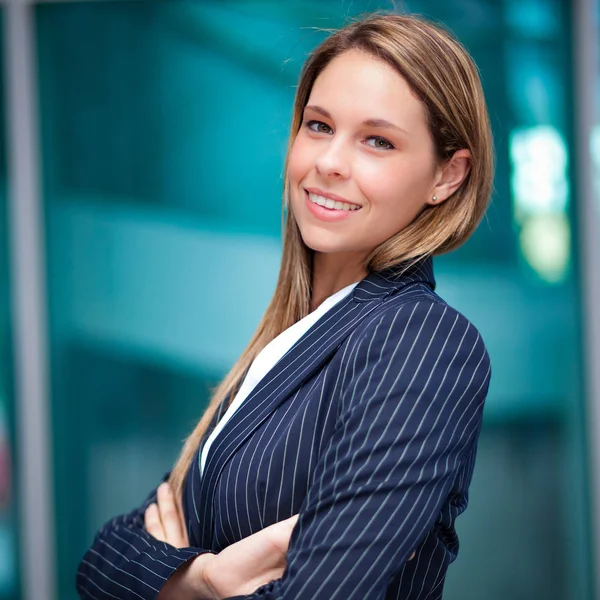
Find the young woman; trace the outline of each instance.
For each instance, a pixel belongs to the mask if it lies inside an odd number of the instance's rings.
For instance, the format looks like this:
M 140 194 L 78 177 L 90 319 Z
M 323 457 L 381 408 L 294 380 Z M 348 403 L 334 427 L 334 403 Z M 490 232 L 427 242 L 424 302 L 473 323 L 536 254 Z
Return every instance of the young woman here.
M 490 373 L 489 358 L 479 334 L 467 319 L 435 295 L 431 256 L 457 248 L 470 236 L 487 208 L 493 174 L 492 141 L 483 92 L 476 68 L 464 49 L 446 31 L 416 17 L 374 14 L 333 34 L 310 55 L 303 69 L 296 95 L 284 186 L 286 221 L 282 262 L 276 292 L 250 344 L 216 392 L 204 416 L 190 436 L 172 472 L 140 508 L 103 525 L 81 563 L 77 579 L 79 594 L 85 599 L 140 599 L 355 600 L 374 599 L 431 600 L 441 598 L 447 568 L 459 549 L 453 522 L 465 509 Z

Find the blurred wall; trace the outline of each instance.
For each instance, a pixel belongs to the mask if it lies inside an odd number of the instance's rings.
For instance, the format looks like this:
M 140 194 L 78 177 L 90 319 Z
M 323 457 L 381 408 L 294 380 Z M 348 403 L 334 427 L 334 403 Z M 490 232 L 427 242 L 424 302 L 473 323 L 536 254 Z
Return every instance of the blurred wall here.
M 373 2 L 173 1 L 165 2 L 46 2 L 33 8 L 40 129 L 39 134 L 48 308 L 51 420 L 58 599 L 75 600 L 74 571 L 95 530 L 108 518 L 136 506 L 174 461 L 182 440 L 204 410 L 210 391 L 246 345 L 274 289 L 280 253 L 280 205 L 283 163 L 295 84 L 304 57 L 326 35 L 317 29 L 341 26 L 347 17 L 391 5 Z M 578 201 L 572 158 L 574 148 L 571 2 L 555 0 L 456 0 L 445 3 L 423 0 L 402 3 L 404 8 L 444 22 L 470 50 L 480 68 L 496 140 L 497 172 L 493 201 L 486 220 L 463 249 L 435 260 L 439 294 L 474 321 L 488 345 L 494 370 L 468 512 L 457 521 L 462 553 L 450 570 L 444 598 L 451 600 L 587 600 L 592 598 L 584 387 L 576 210 Z M 14 501 L 0 509 L 0 600 L 18 599 Z M 0 373 L 0 418 L 8 441 L 14 396 L 10 391 L 10 361 Z M 0 264 L 0 333 L 9 328 L 7 273 Z M 6 196 L 0 186 L 0 234 Z M 6 182 L 6 168 L 0 159 L 0 184 Z

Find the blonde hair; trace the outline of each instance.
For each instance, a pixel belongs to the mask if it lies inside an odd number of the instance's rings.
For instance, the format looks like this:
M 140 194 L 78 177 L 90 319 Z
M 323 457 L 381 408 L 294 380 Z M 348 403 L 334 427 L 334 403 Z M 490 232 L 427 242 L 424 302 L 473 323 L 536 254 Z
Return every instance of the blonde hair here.
M 493 144 L 486 104 L 477 69 L 467 52 L 453 36 L 440 27 L 415 16 L 374 13 L 335 32 L 313 51 L 303 66 L 295 98 L 285 169 L 283 200 L 286 207 L 289 187 L 287 169 L 290 151 L 302 122 L 303 112 L 316 78 L 334 58 L 351 49 L 358 49 L 388 63 L 403 77 L 426 108 L 429 128 L 439 161 L 449 160 L 458 149 L 469 149 L 471 156 L 469 173 L 457 191 L 443 203 L 426 207 L 411 224 L 375 249 L 368 258 L 367 271 L 372 272 L 416 261 L 424 257 L 448 252 L 463 244 L 475 229 L 483 216 L 490 197 L 493 178 Z M 284 228 L 283 254 L 275 293 L 249 344 L 215 392 L 204 414 L 186 442 L 170 476 L 170 482 L 177 496 L 181 496 L 184 479 L 200 443 L 219 405 L 231 402 L 254 358 L 277 335 L 308 314 L 311 296 L 311 250 L 304 244 L 292 211 L 288 210 Z

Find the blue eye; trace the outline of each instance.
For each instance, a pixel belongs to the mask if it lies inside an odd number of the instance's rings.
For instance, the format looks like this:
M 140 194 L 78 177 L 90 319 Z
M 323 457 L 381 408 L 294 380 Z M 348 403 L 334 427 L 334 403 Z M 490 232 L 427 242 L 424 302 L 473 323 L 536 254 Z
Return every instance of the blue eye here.
M 305 123 L 305 126 L 309 129 L 317 133 L 330 133 L 332 130 L 328 125 L 320 121 L 314 120 L 310 120 Z
M 367 144 L 374 148 L 384 150 L 388 150 L 395 149 L 394 145 L 386 139 L 380 136 L 371 136 L 366 140 L 374 140 L 375 144 Z

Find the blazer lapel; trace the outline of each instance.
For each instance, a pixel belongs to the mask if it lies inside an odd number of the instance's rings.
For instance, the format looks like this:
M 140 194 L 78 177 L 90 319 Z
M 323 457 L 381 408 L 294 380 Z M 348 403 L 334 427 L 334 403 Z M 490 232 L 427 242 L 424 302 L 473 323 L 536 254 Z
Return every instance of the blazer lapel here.
M 384 298 L 406 285 L 418 281 L 425 281 L 433 286 L 431 267 L 420 265 L 400 275 L 389 272 L 373 273 L 358 284 L 352 293 L 327 312 L 282 358 L 258 384 L 237 410 L 211 447 L 200 482 L 200 519 L 199 530 L 202 536 L 201 547 L 212 548 L 213 515 L 213 500 L 215 488 L 220 474 L 230 458 L 256 428 L 331 356 L 362 320 L 380 305 Z M 215 416 L 209 430 L 213 430 L 220 416 Z M 196 463 L 192 468 L 199 468 Z M 220 407 L 219 415 L 223 412 Z M 203 437 L 206 441 L 208 434 Z

